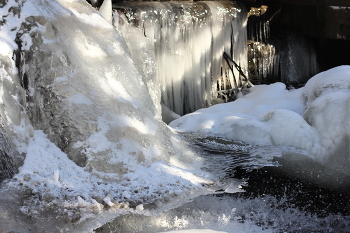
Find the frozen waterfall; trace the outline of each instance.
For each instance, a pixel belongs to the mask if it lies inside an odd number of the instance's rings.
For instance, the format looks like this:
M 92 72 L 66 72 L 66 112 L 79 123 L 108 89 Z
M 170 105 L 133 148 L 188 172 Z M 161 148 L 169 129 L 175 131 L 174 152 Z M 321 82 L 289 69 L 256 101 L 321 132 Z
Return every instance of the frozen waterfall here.
M 217 91 L 233 88 L 233 78 L 228 68 L 223 62 L 223 52 L 229 54 L 247 72 L 246 27 L 246 9 L 236 2 L 216 1 L 208 1 L 192 2 L 182 1 L 180 2 L 134 2 L 114 3 L 113 8 L 117 9 L 115 16 L 115 25 L 126 40 L 134 61 L 149 82 L 153 82 L 153 86 L 160 87 L 160 97 L 162 103 L 176 113 L 182 115 L 211 105 L 212 99 L 217 97 Z M 239 73 L 235 71 L 235 78 L 239 77 Z
M 182 205 L 199 196 L 220 190 L 239 191 L 240 180 L 221 181 L 204 156 L 200 156 L 177 132 L 193 132 L 242 140 L 254 144 L 297 148 L 318 162 L 347 171 L 349 160 L 349 85 L 349 66 L 339 67 L 317 75 L 302 89 L 288 91 L 283 83 L 253 86 L 250 93 L 231 103 L 219 104 L 207 108 L 219 90 L 230 88 L 233 78 L 222 63 L 222 52 L 230 54 L 243 68 L 247 67 L 246 58 L 245 11 L 234 2 L 133 3 L 133 8 L 119 3 L 117 13 L 113 14 L 114 26 L 84 0 L 9 0 L 0 2 L 0 143 L 2 147 L 0 153 L 1 172 L 0 201 L 0 230 L 19 232 L 90 232 L 121 215 L 143 215 L 154 216 Z M 161 103 L 180 114 L 203 108 L 178 119 L 167 126 L 160 118 Z M 260 154 L 256 157 L 246 154 L 249 160 L 271 162 L 271 157 Z

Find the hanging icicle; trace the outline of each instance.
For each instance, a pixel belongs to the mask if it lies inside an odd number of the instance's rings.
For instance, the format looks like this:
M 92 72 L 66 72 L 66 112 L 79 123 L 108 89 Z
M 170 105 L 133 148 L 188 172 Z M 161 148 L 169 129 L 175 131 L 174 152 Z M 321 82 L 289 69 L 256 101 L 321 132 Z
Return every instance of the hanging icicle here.
M 114 4 L 114 8 L 118 10 L 118 19 L 114 23 L 127 42 L 133 58 L 145 76 L 149 74 L 156 76 L 153 78 L 145 77 L 149 80 L 153 80 L 160 85 L 162 103 L 176 113 L 182 115 L 210 105 L 217 96 L 217 92 L 224 88 L 232 88 L 232 78 L 224 75 L 230 73 L 229 68 L 223 64 L 223 51 L 228 54 L 247 71 L 246 30 L 246 15 L 245 8 L 234 2 L 215 1 L 205 2 L 187 2 L 139 2 Z M 156 68 L 155 74 L 149 71 L 153 61 Z M 217 85 L 222 82 L 226 82 L 223 87 Z

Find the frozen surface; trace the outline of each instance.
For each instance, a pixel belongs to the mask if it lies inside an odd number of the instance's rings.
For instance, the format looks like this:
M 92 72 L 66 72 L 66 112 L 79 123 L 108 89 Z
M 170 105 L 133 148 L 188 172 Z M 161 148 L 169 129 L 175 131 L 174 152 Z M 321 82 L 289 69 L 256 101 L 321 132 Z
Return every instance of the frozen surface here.
M 112 14 L 112 1 L 110 0 L 104 0 L 100 8 L 99 9 L 100 14 L 110 23 L 112 24 L 113 17 Z
M 21 1 L 9 0 L 6 4 L 0 3 L 1 22 L 0 35 L 0 73 L 1 117 L 4 130 L 11 142 L 6 144 L 12 150 L 13 166 L 20 171 L 13 178 L 3 182 L 0 191 L 1 229 L 22 232 L 52 230 L 66 232 L 88 232 L 120 215 L 129 214 L 156 215 L 163 211 L 179 206 L 197 196 L 212 192 L 214 175 L 199 170 L 204 162 L 174 134 L 174 130 L 161 122 L 156 105 L 160 102 L 156 83 L 139 73 L 122 38 L 113 26 L 84 0 L 59 0 Z M 272 145 L 291 146 L 308 151 L 308 155 L 320 162 L 331 161 L 333 165 L 348 161 L 349 151 L 349 66 L 344 66 L 316 75 L 303 89 L 287 91 L 282 83 L 253 87 L 251 93 L 231 103 L 216 105 L 185 116 L 174 121 L 171 125 L 177 131 L 223 136 L 232 139 L 260 145 Z M 234 192 L 238 184 L 227 187 Z M 173 118 L 179 117 L 169 111 Z M 199 225 L 188 226 L 195 229 Z

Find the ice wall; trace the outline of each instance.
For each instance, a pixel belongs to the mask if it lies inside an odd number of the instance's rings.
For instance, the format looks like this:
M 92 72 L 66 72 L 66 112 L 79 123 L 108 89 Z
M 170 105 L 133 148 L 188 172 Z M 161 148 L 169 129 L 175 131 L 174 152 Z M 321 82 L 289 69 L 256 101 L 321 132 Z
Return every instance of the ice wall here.
M 31 121 L 36 129 L 41 129 L 74 161 L 81 166 L 87 166 L 97 172 L 115 173 L 117 175 L 124 174 L 135 169 L 134 165 L 138 164 L 149 165 L 154 160 L 170 161 L 170 154 L 174 153 L 165 127 L 153 118 L 156 112 L 145 84 L 127 53 L 122 39 L 115 31 L 112 25 L 104 22 L 105 18 L 100 17 L 90 6 L 75 1 L 66 3 L 73 5 L 68 10 L 59 2 L 44 2 L 45 7 L 38 13 L 47 16 L 37 23 L 43 28 L 44 33 L 36 35 L 36 39 L 28 53 L 24 55 L 23 73 L 28 79 L 28 95 L 26 101 L 27 111 Z M 74 4 L 81 6 L 79 10 L 75 9 Z M 129 156 L 118 156 L 125 153 Z M 91 19 L 87 16 L 92 14 Z
M 116 3 L 112 6 L 119 11 L 115 16 L 115 24 L 125 39 L 133 58 L 146 77 L 154 82 L 156 87 L 160 85 L 161 99 L 162 103 L 178 114 L 182 115 L 203 107 L 211 106 L 212 97 L 216 98 L 218 90 L 230 88 L 229 82 L 233 83 L 233 77 L 228 76 L 229 70 L 223 63 L 223 52 L 232 55 L 232 57 L 243 69 L 247 69 L 246 44 L 246 9 L 235 2 L 215 1 L 209 2 L 205 1 L 191 2 L 182 1 L 180 2 L 146 2 Z M 235 76 L 239 76 L 238 71 Z

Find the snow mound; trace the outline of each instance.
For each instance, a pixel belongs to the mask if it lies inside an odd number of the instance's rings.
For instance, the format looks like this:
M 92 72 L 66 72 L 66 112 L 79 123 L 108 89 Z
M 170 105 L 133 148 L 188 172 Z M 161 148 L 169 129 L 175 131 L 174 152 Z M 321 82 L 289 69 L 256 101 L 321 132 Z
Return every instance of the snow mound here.
M 251 93 L 231 103 L 219 104 L 206 109 L 202 109 L 177 119 L 170 123 L 171 127 L 180 132 L 193 132 L 223 136 L 230 139 L 241 140 L 249 143 L 261 145 L 269 145 L 290 146 L 307 151 L 307 155 L 320 162 L 341 170 L 347 174 L 347 168 L 341 166 L 344 162 L 349 163 L 350 149 L 350 66 L 340 66 L 316 75 L 308 81 L 304 88 L 287 91 L 283 83 L 277 83 L 269 85 L 259 85 L 251 88 Z
M 320 146 L 316 145 L 318 157 L 326 161 L 331 161 L 339 165 L 349 165 L 350 149 L 350 70 L 350 66 L 340 66 L 318 74 L 313 77 L 306 85 L 303 90 L 303 97 L 305 101 L 306 107 L 304 114 L 305 120 L 311 125 L 316 128 L 320 138 Z
M 279 118 L 274 115 L 284 115 L 293 114 L 289 118 L 301 117 L 297 114 L 303 112 L 304 106 L 301 100 L 301 90 L 287 91 L 284 83 L 274 83 L 276 84 L 255 86 L 251 88 L 251 92 L 243 97 L 233 102 L 222 104 L 218 104 L 206 109 L 201 109 L 193 113 L 184 116 L 168 124 L 179 132 L 194 132 L 204 134 L 224 136 L 230 139 L 243 141 L 254 144 L 263 145 L 272 145 L 274 140 L 271 134 L 273 130 L 277 138 L 278 128 L 275 130 L 274 123 L 279 124 L 283 123 Z M 284 108 L 284 112 L 275 110 Z M 299 122 L 299 119 L 294 120 Z

